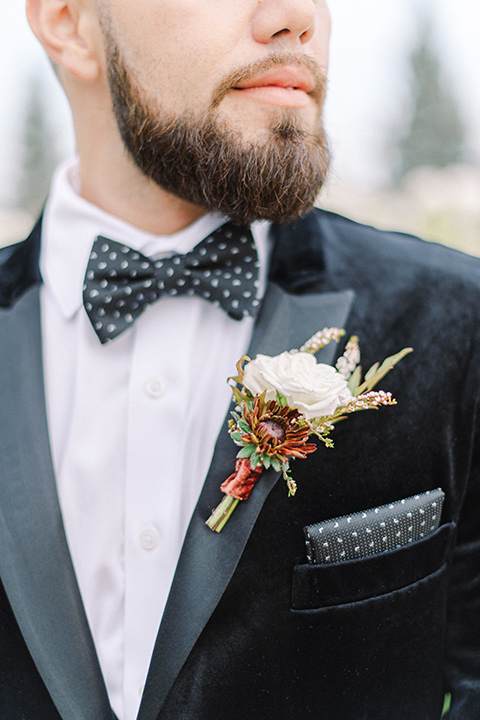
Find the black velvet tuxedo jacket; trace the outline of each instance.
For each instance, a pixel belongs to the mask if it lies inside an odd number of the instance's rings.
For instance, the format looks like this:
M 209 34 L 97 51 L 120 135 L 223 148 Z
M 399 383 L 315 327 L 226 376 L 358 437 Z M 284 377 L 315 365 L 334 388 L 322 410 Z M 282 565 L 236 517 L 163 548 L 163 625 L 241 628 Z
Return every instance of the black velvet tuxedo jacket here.
M 336 325 L 360 336 L 364 368 L 409 345 L 415 350 L 383 380 L 381 388 L 392 391 L 399 405 L 356 414 L 335 428 L 335 449 L 320 448 L 306 459 L 291 464 L 299 491 L 290 499 L 284 482 L 273 470 L 265 471 L 247 503 L 240 504 L 221 535 L 209 531 L 204 522 L 221 497 L 219 485 L 232 470 L 236 449 L 224 428 L 218 440 L 210 470 L 190 525 L 158 635 L 138 720 L 439 720 L 446 691 L 452 694 L 451 720 L 480 719 L 480 494 L 478 424 L 480 361 L 480 261 L 404 235 L 381 233 L 319 210 L 292 226 L 276 226 L 269 286 L 249 352 L 273 354 L 300 345 L 319 328 Z M 112 716 L 68 550 L 57 495 L 48 438 L 41 361 L 38 254 L 41 231 L 37 228 L 26 242 L 1 251 L 0 292 L 0 720 L 111 720 Z M 440 528 L 428 537 L 393 552 L 339 564 L 307 565 L 303 529 L 307 524 L 380 505 L 438 487 L 446 493 Z M 341 349 L 329 346 L 318 359 L 332 363 Z

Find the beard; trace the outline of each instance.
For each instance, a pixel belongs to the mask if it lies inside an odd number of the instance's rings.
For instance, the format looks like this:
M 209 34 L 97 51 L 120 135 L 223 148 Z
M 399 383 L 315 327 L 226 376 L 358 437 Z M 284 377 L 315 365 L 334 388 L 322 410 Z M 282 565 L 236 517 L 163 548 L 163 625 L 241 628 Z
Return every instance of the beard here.
M 315 61 L 305 56 L 271 56 L 266 60 L 239 71 L 224 80 L 214 93 L 208 113 L 200 117 L 192 113 L 169 116 L 153 109 L 128 69 L 115 42 L 104 26 L 107 52 L 108 76 L 113 108 L 120 134 L 126 149 L 141 172 L 165 190 L 186 201 L 207 210 L 224 214 L 235 224 L 248 224 L 259 219 L 283 222 L 294 220 L 310 210 L 325 180 L 330 157 L 321 118 L 326 82 Z M 294 111 L 279 108 L 266 135 L 247 141 L 240 132 L 221 119 L 218 108 L 223 97 L 243 78 L 249 78 L 276 65 L 290 63 L 306 66 L 316 82 L 312 97 L 318 106 L 318 119 L 312 132 L 303 129 Z

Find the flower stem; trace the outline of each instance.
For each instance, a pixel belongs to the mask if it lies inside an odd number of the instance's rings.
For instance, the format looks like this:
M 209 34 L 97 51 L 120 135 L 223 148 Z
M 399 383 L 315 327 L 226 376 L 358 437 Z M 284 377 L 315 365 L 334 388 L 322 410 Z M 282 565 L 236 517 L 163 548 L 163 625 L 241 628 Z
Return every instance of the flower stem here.
M 227 522 L 239 501 L 238 499 L 226 494 L 217 508 L 212 513 L 210 517 L 206 522 L 207 526 L 219 533 Z

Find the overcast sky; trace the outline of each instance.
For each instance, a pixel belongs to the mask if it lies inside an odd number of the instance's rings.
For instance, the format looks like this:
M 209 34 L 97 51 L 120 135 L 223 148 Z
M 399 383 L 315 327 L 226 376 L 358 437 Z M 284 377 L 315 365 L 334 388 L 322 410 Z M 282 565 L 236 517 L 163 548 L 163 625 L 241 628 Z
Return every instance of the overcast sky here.
M 433 22 L 435 39 L 448 78 L 458 99 L 471 136 L 471 161 L 480 164 L 480 44 L 478 40 L 478 29 L 480 18 L 480 4 L 470 0 L 330 0 L 334 24 L 332 41 L 329 100 L 327 111 L 327 121 L 337 158 L 337 169 L 341 175 L 352 176 L 356 181 L 381 179 L 384 141 L 389 128 L 400 124 L 406 108 L 407 88 L 406 58 L 417 37 L 423 14 L 428 13 Z
M 333 24 L 329 94 L 326 113 L 327 126 L 334 152 L 334 171 L 343 181 L 374 185 L 385 181 L 384 150 L 389 130 L 401 121 L 407 92 L 406 59 L 420 25 L 422 12 L 429 10 L 433 19 L 436 41 L 470 131 L 472 162 L 480 166 L 480 46 L 478 39 L 480 4 L 472 0 L 330 0 Z M 15 170 L 25 84 L 30 76 L 41 83 L 49 103 L 50 117 L 62 152 L 70 152 L 73 146 L 69 115 L 63 95 L 57 87 L 53 74 L 25 21 L 22 0 L 4 3 L 0 28 L 0 205 L 8 203 Z

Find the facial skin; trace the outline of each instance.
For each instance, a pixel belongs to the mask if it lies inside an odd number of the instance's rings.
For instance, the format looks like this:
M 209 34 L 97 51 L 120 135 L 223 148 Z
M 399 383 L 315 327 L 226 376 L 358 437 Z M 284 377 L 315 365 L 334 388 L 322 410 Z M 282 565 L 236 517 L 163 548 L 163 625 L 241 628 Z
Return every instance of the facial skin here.
M 85 58 L 62 76 L 76 119 L 82 170 L 82 193 L 102 206 L 123 194 L 122 213 L 131 222 L 131 207 L 144 205 L 143 226 L 152 224 L 151 210 L 170 203 L 168 214 L 171 231 L 187 224 L 205 209 L 219 208 L 239 221 L 248 221 L 257 216 L 284 219 L 297 215 L 311 204 L 326 172 L 327 156 L 320 118 L 328 53 L 329 13 L 323 0 L 142 0 L 141 6 L 128 0 L 57 0 L 69 7 L 90 64 L 87 78 Z M 221 175 L 242 152 L 242 162 L 235 171 L 237 177 L 216 193 L 204 185 L 216 163 L 212 162 L 196 193 L 195 171 L 189 183 L 181 187 L 164 168 L 159 170 L 150 150 L 142 157 L 142 149 L 157 142 L 159 135 L 169 142 L 160 147 L 159 159 L 171 144 L 172 125 L 179 131 L 174 138 L 191 138 L 193 126 L 200 149 L 210 142 L 210 148 L 194 161 L 198 167 L 206 167 L 206 158 L 227 157 Z M 254 188 L 250 195 L 260 201 L 240 207 L 234 196 L 245 194 L 245 186 Z M 297 202 L 274 207 L 286 184 Z M 109 193 L 102 191 L 94 177 L 107 177 L 101 166 L 110 168 Z M 297 190 L 290 180 L 297 168 L 306 168 Z M 33 8 L 55 0 L 29 0 Z M 256 170 L 249 176 L 249 159 L 255 158 Z M 112 117 L 110 92 L 112 91 L 117 118 Z M 190 161 L 178 175 L 184 177 Z M 137 110 L 130 113 L 133 99 Z M 182 157 L 188 149 L 183 141 Z M 225 155 L 227 146 L 235 152 Z M 259 192 L 268 185 L 268 193 Z

